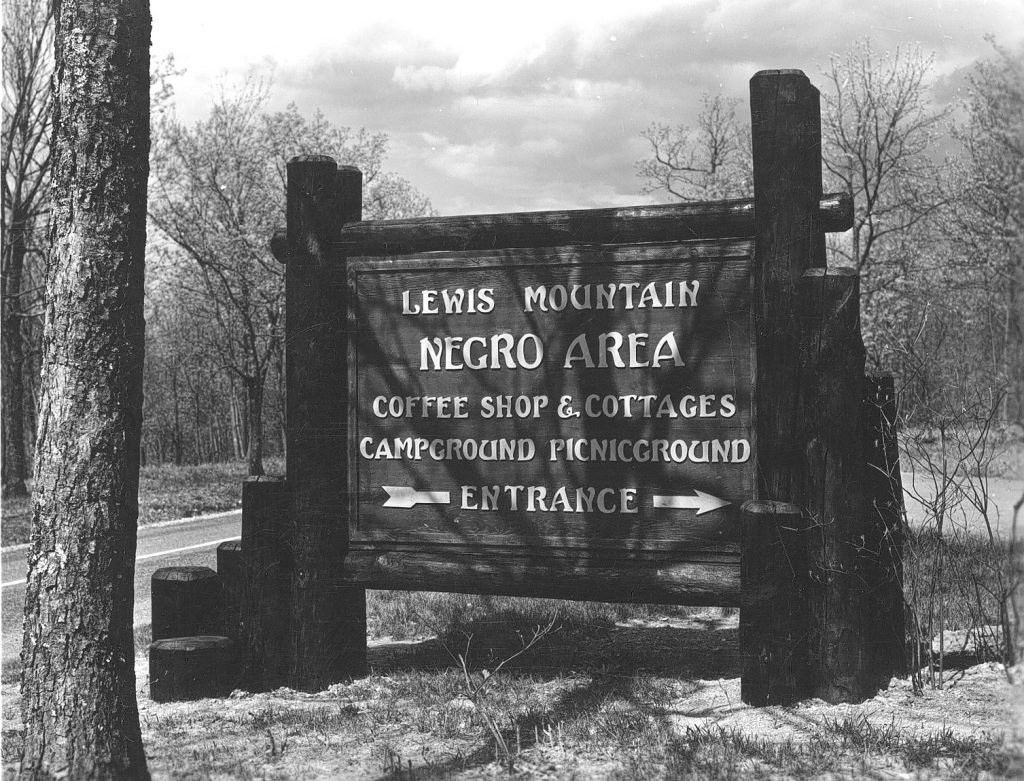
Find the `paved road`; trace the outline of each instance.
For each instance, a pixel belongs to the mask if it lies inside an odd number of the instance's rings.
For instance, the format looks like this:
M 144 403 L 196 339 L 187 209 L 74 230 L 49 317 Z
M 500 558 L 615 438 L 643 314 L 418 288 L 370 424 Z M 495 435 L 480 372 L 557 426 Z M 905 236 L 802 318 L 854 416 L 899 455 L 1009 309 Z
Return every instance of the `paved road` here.
M 135 587 L 135 622 L 137 626 L 150 623 L 150 580 L 154 572 L 161 567 L 188 565 L 200 565 L 215 568 L 216 548 L 220 542 L 241 537 L 241 510 L 227 512 L 156 525 L 139 527 Z M 17 658 L 20 651 L 25 587 L 27 548 L 20 546 L 2 552 L 2 605 L 0 619 L 2 626 L 2 662 L 4 667 Z

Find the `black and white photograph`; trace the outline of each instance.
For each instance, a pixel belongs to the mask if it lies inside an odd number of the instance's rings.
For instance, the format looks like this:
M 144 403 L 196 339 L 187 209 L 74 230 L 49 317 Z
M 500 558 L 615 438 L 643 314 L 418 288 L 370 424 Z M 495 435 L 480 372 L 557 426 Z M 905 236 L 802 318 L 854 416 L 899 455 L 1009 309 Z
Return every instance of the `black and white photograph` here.
M 1024 777 L 1024 398 L 1024 9 L 1017 0 L 633 0 L 340 4 L 170 0 L 2 0 L 2 183 L 0 694 L 3 779 L 645 780 L 650 779 L 1014 779 Z

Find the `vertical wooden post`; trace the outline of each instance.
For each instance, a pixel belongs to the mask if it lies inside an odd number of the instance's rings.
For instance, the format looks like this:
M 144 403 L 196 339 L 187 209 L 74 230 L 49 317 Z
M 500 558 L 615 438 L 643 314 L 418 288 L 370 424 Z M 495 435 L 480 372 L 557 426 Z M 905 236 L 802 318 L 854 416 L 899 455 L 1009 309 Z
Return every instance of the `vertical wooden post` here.
M 240 615 L 244 574 L 244 561 L 240 540 L 231 540 L 218 545 L 216 555 L 218 580 L 221 584 L 221 613 L 219 633 L 237 642 L 239 636 Z
M 152 614 L 151 633 L 153 641 L 176 637 L 220 634 L 220 623 L 221 583 L 216 572 L 206 566 L 179 566 L 157 569 L 151 579 L 151 606 Z
M 803 449 L 796 435 L 800 422 L 800 329 L 796 317 L 797 284 L 808 267 L 824 266 L 824 235 L 820 225 L 821 171 L 819 94 L 800 70 L 775 70 L 756 73 L 750 83 L 755 222 L 754 321 L 757 360 L 755 385 L 756 499 L 803 508 Z M 803 696 L 806 689 L 807 646 L 797 629 L 806 611 L 799 576 L 787 580 L 790 565 L 803 559 L 798 532 L 792 531 L 791 509 L 779 516 L 776 511 L 782 504 L 745 507 L 741 564 L 742 592 L 748 596 L 741 611 L 741 653 L 744 659 L 741 690 L 744 701 L 753 704 L 788 701 Z M 767 607 L 755 595 L 764 586 L 772 596 Z M 786 555 L 790 560 L 761 560 Z M 768 615 L 752 614 L 763 609 Z
M 867 579 L 870 574 L 864 563 L 865 522 L 868 512 L 865 489 L 866 468 L 861 411 L 865 354 L 859 326 L 859 280 L 853 269 L 809 269 L 801 279 L 799 293 L 803 334 L 800 405 L 803 422 L 797 438 L 804 443 L 805 506 L 808 517 L 809 609 L 809 662 L 813 694 L 831 703 L 861 701 L 875 692 L 867 647 Z
M 795 296 L 798 283 L 805 269 L 824 265 L 824 235 L 821 229 L 818 207 L 822 192 L 819 94 L 803 73 L 797 70 L 759 71 L 750 81 L 755 221 L 755 322 L 757 358 L 756 377 L 757 407 L 756 414 L 757 498 L 803 505 L 801 492 L 802 448 L 793 434 L 799 427 L 799 326 L 795 317 Z
M 806 540 L 801 509 L 788 503 L 754 500 L 742 505 L 743 526 L 742 533 L 740 641 L 742 659 L 741 698 L 745 703 L 758 706 L 788 704 L 806 695 L 808 678 L 806 637 L 807 629 L 807 573 Z
M 292 553 L 290 547 L 290 511 L 288 485 L 282 477 L 249 477 L 242 485 L 242 549 L 244 566 L 239 625 L 239 642 L 245 686 L 251 691 L 268 691 L 286 685 L 290 659 Z
M 896 429 L 897 413 L 896 396 L 893 377 L 879 375 L 866 377 L 863 406 L 867 470 L 866 479 L 866 493 L 870 504 L 866 522 L 865 551 L 869 576 L 868 610 L 870 616 L 868 642 L 878 686 L 885 687 L 893 675 L 904 675 L 907 671 L 902 559 L 903 539 L 903 496 Z
M 344 260 L 331 257 L 343 223 L 361 220 L 362 174 L 353 167 L 337 167 L 333 159 L 322 156 L 294 157 L 288 164 L 287 211 L 287 415 L 287 476 L 292 502 L 294 567 L 292 580 L 290 686 L 311 692 L 366 671 L 365 590 L 341 585 L 339 576 L 348 541 L 347 475 L 348 465 L 347 424 L 347 292 L 344 286 Z M 324 272 L 329 265 L 336 269 L 330 285 Z

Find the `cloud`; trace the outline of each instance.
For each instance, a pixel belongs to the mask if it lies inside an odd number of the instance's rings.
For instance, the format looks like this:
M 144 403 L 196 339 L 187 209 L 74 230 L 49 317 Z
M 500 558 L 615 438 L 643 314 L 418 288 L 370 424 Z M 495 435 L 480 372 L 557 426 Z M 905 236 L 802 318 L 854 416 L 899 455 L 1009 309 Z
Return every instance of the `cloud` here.
M 514 4 L 466 4 L 459 17 L 414 10 L 407 16 L 384 19 L 382 11 L 337 27 L 344 32 L 332 46 L 327 31 L 313 30 L 314 44 L 303 54 L 277 59 L 276 95 L 279 102 L 296 101 L 304 112 L 321 108 L 333 121 L 391 135 L 390 166 L 432 197 L 442 213 L 596 206 L 649 202 L 634 171 L 634 162 L 649 152 L 639 133 L 652 122 L 693 123 L 703 93 L 719 93 L 745 101 L 737 113 L 743 116 L 750 75 L 763 68 L 799 67 L 821 86 L 830 55 L 869 35 L 876 50 L 913 47 L 935 53 L 935 100 L 953 99 L 965 68 L 991 51 L 982 36 L 996 31 L 1002 43 L 1013 47 L 1024 41 L 1024 22 L 1016 0 L 1002 0 L 982 4 L 869 0 L 854 4 L 832 0 L 698 0 L 668 4 L 651 0 L 575 7 L 532 1 Z

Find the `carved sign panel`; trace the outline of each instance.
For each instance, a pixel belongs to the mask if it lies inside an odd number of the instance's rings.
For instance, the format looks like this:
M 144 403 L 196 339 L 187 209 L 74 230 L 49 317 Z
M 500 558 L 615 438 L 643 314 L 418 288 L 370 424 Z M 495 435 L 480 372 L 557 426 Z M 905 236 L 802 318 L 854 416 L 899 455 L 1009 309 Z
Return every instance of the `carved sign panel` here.
M 349 258 L 351 341 L 349 392 L 351 544 L 397 543 L 608 550 L 708 550 L 738 542 L 739 506 L 753 495 L 754 443 L 752 439 L 753 361 L 751 314 L 752 242 L 744 240 L 433 254 L 395 258 Z

